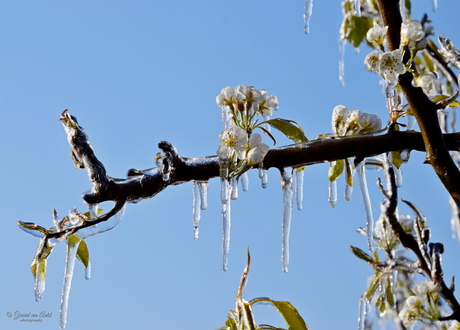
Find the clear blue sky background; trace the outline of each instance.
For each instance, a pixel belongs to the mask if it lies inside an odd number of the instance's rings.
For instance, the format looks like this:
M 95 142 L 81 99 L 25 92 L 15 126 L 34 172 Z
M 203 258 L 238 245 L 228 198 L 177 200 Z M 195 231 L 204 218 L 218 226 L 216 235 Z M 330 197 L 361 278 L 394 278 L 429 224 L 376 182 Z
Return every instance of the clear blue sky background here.
M 358 53 L 348 45 L 345 57 L 345 89 L 338 81 L 338 42 L 341 19 L 340 1 L 315 1 L 310 35 L 303 34 L 303 1 L 181 1 L 2 1 L 0 8 L 0 103 L 1 115 L 0 146 L 1 154 L 0 217 L 2 221 L 2 259 L 0 307 L 0 328 L 5 329 L 57 329 L 59 325 L 59 306 L 65 258 L 65 245 L 61 243 L 49 257 L 46 293 L 39 303 L 34 301 L 33 280 L 29 267 L 39 240 L 23 232 L 15 225 L 18 220 L 33 222 L 50 228 L 54 207 L 63 216 L 73 207 L 86 210 L 80 194 L 91 187 L 85 171 L 74 169 L 65 135 L 58 119 L 67 107 L 89 134 L 94 150 L 112 177 L 123 177 L 128 168 L 152 168 L 159 140 L 167 140 L 174 144 L 183 156 L 195 157 L 215 154 L 219 133 L 223 127 L 215 97 L 224 86 L 251 85 L 277 95 L 281 104 L 276 116 L 296 120 L 310 138 L 330 131 L 330 117 L 333 106 L 341 104 L 386 118 L 387 111 L 377 75 L 364 70 L 363 59 L 370 49 L 364 47 Z M 115 229 L 87 240 L 92 260 L 92 279 L 85 281 L 83 264 L 77 263 L 71 294 L 67 329 L 215 329 L 223 325 L 228 311 L 233 308 L 239 279 L 246 262 L 246 248 L 250 246 L 253 262 L 244 297 L 250 299 L 261 296 L 290 301 L 296 306 L 312 329 L 355 329 L 358 310 L 358 300 L 373 270 L 349 251 L 350 244 L 366 249 L 366 239 L 354 231 L 366 222 L 359 191 L 349 203 L 340 197 L 335 210 L 327 202 L 327 164 L 311 166 L 306 172 L 304 210 L 293 212 L 290 273 L 283 273 L 281 263 L 281 190 L 277 170 L 269 170 L 269 188 L 262 190 L 256 172 L 250 174 L 250 190 L 233 203 L 233 218 L 229 271 L 222 272 L 221 239 L 222 233 L 218 179 L 209 184 L 209 209 L 202 213 L 199 240 L 193 241 L 192 218 L 192 191 L 190 183 L 169 188 L 154 198 L 128 207 L 124 219 Z M 409 164 L 404 166 L 404 183 L 400 196 L 420 206 L 433 230 L 433 241 L 445 242 L 444 271 L 446 278 L 460 276 L 459 243 L 451 239 L 449 212 L 446 193 L 428 165 L 422 165 L 423 155 L 414 154 Z M 436 34 L 450 37 L 459 47 L 458 20 L 459 4 L 458 0 L 440 1 L 438 10 L 433 13 L 431 0 L 414 1 L 414 18 L 419 20 L 424 11 L 433 19 Z M 39 324 L 24 324 L 7 317 L 6 312 L 38 313 L 44 311 L 53 315 Z M 256 321 L 282 327 L 284 322 L 270 306 L 254 307 Z M 368 175 L 373 198 L 374 217 L 378 218 L 381 195 L 374 186 L 375 177 L 382 174 L 370 171 Z M 343 183 L 340 179 L 339 194 L 343 196 Z M 289 143 L 278 135 L 279 144 Z M 111 204 L 100 206 L 109 211 Z

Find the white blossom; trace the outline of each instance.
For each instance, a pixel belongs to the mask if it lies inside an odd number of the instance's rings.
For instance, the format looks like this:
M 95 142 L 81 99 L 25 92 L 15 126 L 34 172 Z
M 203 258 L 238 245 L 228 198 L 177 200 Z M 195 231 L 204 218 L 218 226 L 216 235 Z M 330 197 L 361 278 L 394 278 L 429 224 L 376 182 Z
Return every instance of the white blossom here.
M 383 78 L 387 80 L 391 85 L 396 85 L 399 74 L 402 74 L 407 70 L 402 62 L 402 57 L 401 48 L 396 49 L 396 50 L 382 54 L 380 58 L 379 67 L 379 71 Z
M 379 24 L 374 22 L 374 26 L 370 29 L 368 31 L 366 35 L 366 37 L 367 41 L 375 45 L 380 46 L 383 44 L 388 29 L 388 25 L 382 28 Z
M 233 150 L 240 154 L 243 153 L 248 142 L 248 137 L 247 132 L 243 129 L 237 126 L 231 126 L 231 127 L 223 131 L 219 134 L 219 138 L 221 142 L 217 150 L 217 156 L 221 159 L 227 160 Z
M 376 50 L 375 50 L 369 54 L 365 57 L 364 63 L 366 64 L 368 70 L 378 72 L 379 70 L 379 66 L 381 54 Z
M 401 48 L 402 48 L 411 44 L 411 47 L 413 44 L 414 46 L 417 41 L 421 40 L 424 34 L 422 24 L 416 21 L 410 21 L 408 22 L 403 22 L 401 26 Z
M 415 79 L 415 83 L 417 86 L 422 88 L 426 95 L 430 96 L 433 92 L 435 87 L 434 81 L 435 83 L 436 75 L 433 73 L 427 73 L 421 75 Z
M 231 104 L 235 95 L 235 92 L 232 87 L 228 86 L 223 88 L 218 96 L 216 96 L 216 103 L 221 106 L 225 106 Z

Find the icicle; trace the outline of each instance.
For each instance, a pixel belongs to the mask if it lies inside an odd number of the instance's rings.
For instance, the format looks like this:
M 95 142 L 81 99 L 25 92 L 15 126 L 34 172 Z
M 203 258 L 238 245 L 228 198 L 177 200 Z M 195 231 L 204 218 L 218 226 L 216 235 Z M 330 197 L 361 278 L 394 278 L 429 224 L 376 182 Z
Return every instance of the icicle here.
M 262 169 L 259 169 L 259 176 L 261 179 L 261 183 L 263 189 L 267 188 L 268 184 L 268 170 L 264 169 L 260 168 Z
M 200 195 L 201 204 L 200 205 L 201 210 L 203 210 L 207 209 L 208 205 L 207 199 L 208 187 L 208 181 L 199 181 L 197 182 L 198 186 Z
M 305 5 L 303 19 L 304 17 L 304 33 L 307 34 L 309 33 L 310 29 L 309 24 L 310 26 L 310 21 L 312 14 L 313 0 L 306 0 Z
M 235 177 L 234 176 L 231 180 L 231 187 L 232 185 L 231 194 L 231 199 L 234 200 L 238 199 L 238 179 Z
M 90 219 L 94 219 L 97 218 L 98 212 L 98 205 L 97 203 L 95 204 L 88 204 L 89 212 L 90 215 Z
M 341 39 L 343 40 L 339 40 L 339 80 L 342 86 L 345 87 L 344 74 L 345 76 L 345 53 L 346 39 Z
M 243 172 L 245 173 L 241 174 L 240 178 L 242 189 L 245 192 L 247 192 L 249 188 L 249 179 L 247 173 L 248 172 Z
M 361 13 L 360 0 L 353 0 L 354 7 L 355 11 L 355 16 L 361 16 Z
M 353 186 L 352 186 L 347 182 L 346 181 L 345 192 L 344 197 L 346 201 L 350 201 L 352 197 L 353 190 Z
M 222 204 L 221 212 L 224 213 L 226 209 L 227 203 L 227 202 L 229 199 L 229 182 L 227 179 L 223 178 L 221 178 L 221 206 Z
M 365 169 L 364 165 L 365 161 L 363 161 L 356 167 L 358 174 L 358 178 L 360 186 L 361 193 L 363 200 L 367 218 L 366 227 L 367 236 L 368 244 L 369 251 L 373 252 L 373 246 L 372 248 L 373 240 L 373 226 L 374 222 L 373 217 L 370 197 L 369 195 L 367 182 L 365 173 Z
M 91 275 L 91 264 L 92 263 L 88 262 L 88 266 L 85 269 L 85 279 L 88 280 L 90 279 Z
M 264 124 L 264 129 L 268 131 L 266 132 L 271 132 L 271 126 L 267 123 Z M 270 116 L 264 116 L 263 119 L 263 121 L 267 121 L 270 120 Z
M 329 194 L 328 201 L 332 207 L 335 207 L 335 205 L 337 201 L 337 180 L 333 180 L 335 181 L 329 181 L 329 190 L 328 188 Z
M 366 329 L 366 318 L 369 311 L 369 301 L 365 298 L 365 294 L 363 294 L 360 299 L 359 302 L 359 306 L 358 325 L 358 330 L 362 330 Z
M 68 305 L 71 286 L 72 279 L 73 275 L 77 249 L 79 245 L 81 240 L 73 235 L 68 238 L 67 253 L 64 278 L 60 310 L 60 329 L 65 329 L 66 325 L 68 309 Z
M 406 22 L 407 20 L 407 14 L 406 1 L 404 0 L 400 0 L 402 1 L 399 1 L 400 10 L 400 14 L 403 22 Z
M 222 112 L 222 121 L 224 124 L 225 129 L 228 129 L 229 123 L 229 110 L 227 106 L 221 106 Z
M 223 257 L 223 269 L 225 272 L 228 268 L 228 256 L 230 248 L 230 240 L 231 218 L 231 200 L 227 199 L 226 203 L 225 210 L 223 213 L 223 239 L 222 243 Z M 231 190 L 231 185 L 230 188 Z
M 451 222 L 452 238 L 455 239 L 455 238 L 460 241 L 460 210 L 450 195 L 449 198 L 449 205 L 451 209 L 452 216 L 451 217 Z
M 409 149 L 405 149 L 400 152 L 401 159 L 403 163 L 407 163 L 409 161 L 410 155 L 410 151 Z
M 396 166 L 393 166 L 394 171 L 395 175 L 395 176 L 396 185 L 398 188 L 402 186 L 403 180 L 402 172 L 401 168 L 397 168 Z
M 433 11 L 436 11 L 438 7 L 438 3 L 437 0 L 433 0 Z
M 415 116 L 412 116 L 408 115 L 407 125 L 406 130 L 414 130 L 415 124 L 416 124 L 416 120 Z
M 282 172 L 281 182 L 283 195 L 283 210 L 282 233 L 282 260 L 283 268 L 284 272 L 288 273 L 289 255 L 289 241 L 290 229 L 292 217 L 293 202 L 292 179 L 292 168 L 284 168 Z
M 303 190 L 304 180 L 305 168 L 304 168 L 300 170 L 295 170 L 295 184 L 296 202 L 297 208 L 298 210 L 302 210 L 303 206 Z
M 192 181 L 193 203 L 192 216 L 193 220 L 194 240 L 198 239 L 199 233 L 199 223 L 201 216 L 200 210 L 201 203 L 201 199 L 199 186 L 196 181 Z

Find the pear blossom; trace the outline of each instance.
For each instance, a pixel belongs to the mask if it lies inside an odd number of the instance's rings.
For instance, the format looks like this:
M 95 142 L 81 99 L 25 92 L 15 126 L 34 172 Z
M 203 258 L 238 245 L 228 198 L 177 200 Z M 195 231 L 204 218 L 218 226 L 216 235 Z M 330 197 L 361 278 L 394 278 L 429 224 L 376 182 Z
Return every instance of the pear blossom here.
M 252 134 L 249 140 L 249 150 L 247 154 L 247 159 L 248 165 L 254 165 L 262 163 L 263 160 L 265 156 L 269 150 L 269 146 L 264 143 L 262 143 L 262 138 L 260 134 L 254 133 L 256 134 Z
M 361 130 L 361 133 L 365 133 L 375 131 L 381 129 L 382 123 L 381 119 L 376 115 L 372 114 L 365 113 L 361 113 L 358 118 L 357 123 Z
M 233 150 L 240 154 L 245 152 L 245 147 L 248 142 L 248 137 L 247 132 L 243 129 L 234 125 L 229 128 L 223 131 L 219 134 L 219 138 L 221 142 L 217 150 L 217 156 L 221 159 L 228 159 L 228 158 Z
M 388 29 L 388 25 L 382 28 L 379 24 L 374 22 L 374 26 L 370 29 L 368 31 L 366 35 L 366 37 L 367 41 L 375 45 L 379 46 L 383 45 L 384 40 Z
M 435 84 L 434 84 L 436 77 L 437 76 L 433 73 L 426 73 L 428 74 L 423 74 L 418 77 L 415 79 L 415 83 L 417 86 L 422 88 L 425 93 L 429 96 L 432 94 L 435 88 Z
M 403 22 L 401 26 L 401 48 L 405 47 L 406 46 L 411 46 L 415 45 L 415 43 L 422 39 L 422 38 L 424 34 L 422 24 L 416 21 L 410 21 L 408 22 Z
M 216 96 L 216 103 L 221 106 L 226 106 L 232 103 L 235 95 L 235 92 L 232 87 L 228 86 L 223 88 L 218 96 Z
M 366 64 L 368 70 L 378 72 L 379 70 L 379 66 L 381 54 L 376 50 L 375 50 L 369 54 L 365 57 L 364 63 Z
M 349 111 L 345 105 L 338 105 L 333 109 L 332 120 L 332 129 L 335 135 L 344 135 L 345 133 L 344 129 L 345 127 L 346 121 L 348 117 Z
M 402 53 L 400 48 L 396 49 L 396 50 L 382 54 L 380 58 L 379 67 L 379 71 L 383 78 L 387 80 L 391 85 L 396 85 L 399 74 L 403 74 L 406 70 L 406 69 L 402 61 Z
M 261 96 L 261 100 L 260 104 L 259 113 L 264 117 L 271 117 L 273 114 L 273 109 L 277 108 L 279 104 L 278 105 L 278 100 L 276 95 L 271 95 L 269 96 L 266 90 L 260 90 Z

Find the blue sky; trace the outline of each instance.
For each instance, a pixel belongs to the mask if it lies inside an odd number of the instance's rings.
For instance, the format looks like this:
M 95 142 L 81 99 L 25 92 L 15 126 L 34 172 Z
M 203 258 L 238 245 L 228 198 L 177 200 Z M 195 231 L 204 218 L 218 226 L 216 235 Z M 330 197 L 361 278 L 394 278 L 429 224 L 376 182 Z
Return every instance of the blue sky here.
M 123 177 L 129 168 L 153 168 L 158 141 L 172 142 L 184 157 L 214 155 L 223 126 L 215 97 L 224 86 L 251 85 L 277 95 L 281 106 L 275 116 L 298 121 L 310 139 L 330 131 L 330 118 L 333 107 L 341 104 L 386 118 L 387 111 L 377 75 L 364 70 L 363 60 L 369 49 L 364 47 L 358 52 L 348 45 L 345 55 L 345 88 L 338 81 L 338 42 L 341 19 L 340 1 L 315 1 L 309 35 L 303 33 L 303 1 L 153 1 L 5 1 L 0 6 L 0 85 L 2 124 L 0 136 L 2 182 L 0 192 L 1 203 L 3 268 L 1 273 L 0 327 L 11 329 L 58 329 L 60 296 L 65 259 L 65 245 L 61 243 L 49 257 L 46 294 L 40 303 L 34 301 L 33 280 L 29 267 L 39 240 L 19 230 L 15 221 L 29 221 L 50 228 L 52 210 L 56 209 L 62 218 L 73 207 L 86 210 L 80 194 L 91 187 L 86 173 L 73 167 L 66 138 L 58 118 L 67 108 L 87 131 L 96 154 L 112 177 Z M 306 171 L 304 209 L 293 216 L 289 273 L 283 273 L 281 262 L 281 219 L 282 205 L 279 173 L 273 169 L 269 171 L 269 188 L 262 189 L 256 172 L 250 174 L 250 189 L 232 204 L 232 231 L 229 270 L 222 272 L 221 240 L 222 234 L 218 179 L 210 182 L 208 210 L 202 212 L 199 240 L 193 241 L 192 218 L 192 187 L 190 183 L 171 187 L 152 199 L 128 206 L 123 221 L 113 230 L 87 239 L 92 263 L 92 278 L 85 281 L 82 263 L 76 265 L 70 300 L 67 329 L 215 329 L 223 325 L 228 311 L 233 308 L 239 279 L 246 262 L 246 248 L 250 246 L 253 263 L 244 295 L 247 300 L 262 296 L 293 302 L 311 329 L 356 328 L 358 301 L 373 270 L 349 251 L 350 244 L 366 249 L 366 239 L 354 231 L 365 224 L 365 214 L 358 190 L 349 203 L 341 197 L 333 210 L 327 202 L 327 164 L 310 166 Z M 433 230 L 433 240 L 445 243 L 443 259 L 446 278 L 460 274 L 458 259 L 459 243 L 451 239 L 447 195 L 421 154 L 414 154 L 404 169 L 404 184 L 399 196 L 420 206 Z M 431 0 L 414 2 L 414 20 L 427 12 L 432 19 L 436 34 L 445 36 L 460 46 L 460 35 L 455 31 L 460 4 L 456 0 L 440 1 L 438 10 L 433 13 Z M 40 324 L 25 324 L 7 317 L 6 312 L 37 313 L 44 311 L 53 314 Z M 280 317 L 266 305 L 254 307 L 256 322 L 284 326 Z M 380 174 L 369 170 L 368 176 L 374 203 L 374 217 L 378 217 L 380 195 L 373 183 Z M 278 145 L 290 143 L 278 135 Z M 343 183 L 340 179 L 339 194 L 343 193 Z M 109 211 L 111 203 L 100 207 Z

